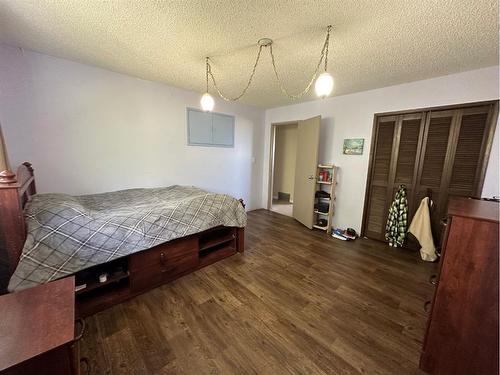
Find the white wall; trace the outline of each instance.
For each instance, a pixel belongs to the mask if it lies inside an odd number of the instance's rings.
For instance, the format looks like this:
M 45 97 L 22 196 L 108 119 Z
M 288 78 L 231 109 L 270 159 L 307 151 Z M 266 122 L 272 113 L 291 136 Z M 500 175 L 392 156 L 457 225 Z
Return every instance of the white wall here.
M 0 122 L 4 132 L 11 165 L 16 166 L 24 160 L 33 161 L 39 192 L 63 192 L 73 194 L 82 194 L 138 187 L 166 186 L 173 184 L 192 185 L 244 198 L 249 209 L 261 207 L 263 151 L 262 147 L 264 111 L 253 107 L 216 101 L 216 111 L 235 115 L 235 148 L 195 147 L 186 145 L 186 107 L 199 107 L 200 94 L 120 74 L 62 59 L 0 45 Z M 200 75 L 200 86 L 204 78 Z
M 339 181 L 337 188 L 337 201 L 333 224 L 342 227 L 352 227 L 359 231 L 361 227 L 373 121 L 375 113 L 495 99 L 499 99 L 499 72 L 497 66 L 437 78 L 320 100 L 266 110 L 266 121 L 263 169 L 262 206 L 266 205 L 268 192 L 270 127 L 272 123 L 299 120 L 321 115 L 322 121 L 319 160 L 323 162 L 332 162 L 340 166 Z M 500 195 L 499 188 L 499 130 L 497 126 L 494 142 L 484 185 L 483 196 Z M 342 154 L 342 146 L 344 138 L 365 138 L 365 147 L 364 154 L 360 156 L 348 156 Z

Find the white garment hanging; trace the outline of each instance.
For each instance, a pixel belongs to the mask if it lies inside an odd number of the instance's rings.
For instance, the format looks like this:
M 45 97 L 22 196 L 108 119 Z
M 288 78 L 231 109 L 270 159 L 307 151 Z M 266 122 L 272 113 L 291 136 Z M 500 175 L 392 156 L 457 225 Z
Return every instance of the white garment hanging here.
M 429 198 L 425 197 L 421 202 L 419 207 L 410 225 L 408 232 L 411 232 L 418 240 L 421 246 L 420 253 L 422 260 L 431 262 L 437 259 L 436 251 L 432 235 L 429 205 Z

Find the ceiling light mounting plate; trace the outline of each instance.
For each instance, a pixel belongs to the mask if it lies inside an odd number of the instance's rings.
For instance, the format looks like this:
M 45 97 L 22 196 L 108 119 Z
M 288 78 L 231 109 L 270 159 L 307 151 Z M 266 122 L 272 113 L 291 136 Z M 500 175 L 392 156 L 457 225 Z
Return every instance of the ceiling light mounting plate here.
M 260 46 L 265 47 L 269 47 L 272 43 L 273 45 L 273 40 L 269 38 L 262 38 L 258 40 L 257 44 Z

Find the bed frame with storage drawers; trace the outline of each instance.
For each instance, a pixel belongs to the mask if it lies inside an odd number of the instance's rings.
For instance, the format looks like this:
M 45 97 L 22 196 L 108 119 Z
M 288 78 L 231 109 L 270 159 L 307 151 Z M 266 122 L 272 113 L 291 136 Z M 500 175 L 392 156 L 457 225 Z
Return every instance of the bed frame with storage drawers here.
M 220 226 L 212 229 L 167 242 L 146 250 L 140 251 L 118 259 L 83 270 L 75 274 L 76 284 L 76 311 L 78 317 L 86 317 L 170 281 L 239 252 L 244 253 L 244 228 L 228 227 Z M 0 172 L 0 251 L 5 252 L 9 263 L 9 272 L 13 273 L 19 261 L 26 237 L 26 230 L 23 212 L 24 205 L 32 194 L 36 194 L 35 178 L 31 164 L 26 162 L 19 167 L 16 174 L 9 171 Z M 106 273 L 106 281 L 99 281 L 99 276 Z

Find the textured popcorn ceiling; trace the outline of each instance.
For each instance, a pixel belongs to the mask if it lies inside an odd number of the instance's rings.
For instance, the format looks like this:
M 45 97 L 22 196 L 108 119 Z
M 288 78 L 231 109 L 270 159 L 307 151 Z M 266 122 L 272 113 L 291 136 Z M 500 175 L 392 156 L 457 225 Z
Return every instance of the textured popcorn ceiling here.
M 324 38 L 326 24 L 335 25 L 331 40 L 329 69 L 335 80 L 334 96 L 343 94 L 438 76 L 498 64 L 498 1 L 478 0 L 342 0 L 217 0 L 155 1 L 37 0 L 33 1 L 3 0 L 0 4 L 0 42 L 109 69 L 150 80 L 160 81 L 170 85 L 202 92 L 204 88 L 204 56 L 212 56 L 214 72 L 227 95 L 236 95 L 245 84 L 257 51 L 255 44 L 260 37 L 269 37 L 275 40 L 275 53 L 279 69 L 289 90 L 302 90 L 316 63 Z M 241 102 L 263 107 L 271 107 L 295 102 L 283 96 L 275 83 L 266 49 L 252 86 Z M 301 101 L 315 98 L 312 93 Z

